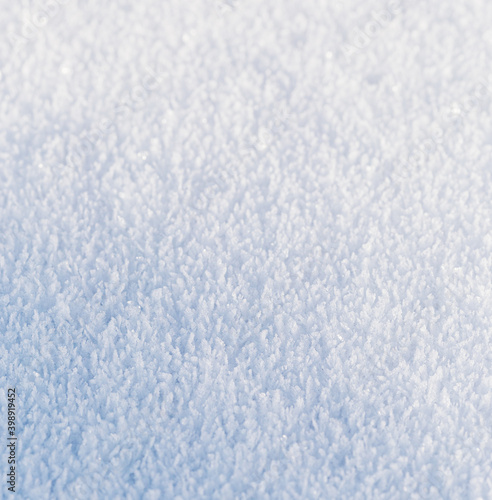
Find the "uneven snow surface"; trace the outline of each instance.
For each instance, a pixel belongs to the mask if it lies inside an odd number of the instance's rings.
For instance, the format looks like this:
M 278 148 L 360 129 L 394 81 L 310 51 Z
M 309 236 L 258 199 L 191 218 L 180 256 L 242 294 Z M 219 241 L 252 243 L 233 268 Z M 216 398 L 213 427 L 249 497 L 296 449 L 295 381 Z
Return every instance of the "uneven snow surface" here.
M 2 454 L 1 498 L 7 498 L 7 387 L 17 388 L 17 498 L 42 499 L 477 499 L 492 499 L 492 63 L 492 3 L 485 0 L 406 1 L 224 0 L 43 0 L 0 1 L 0 355 Z

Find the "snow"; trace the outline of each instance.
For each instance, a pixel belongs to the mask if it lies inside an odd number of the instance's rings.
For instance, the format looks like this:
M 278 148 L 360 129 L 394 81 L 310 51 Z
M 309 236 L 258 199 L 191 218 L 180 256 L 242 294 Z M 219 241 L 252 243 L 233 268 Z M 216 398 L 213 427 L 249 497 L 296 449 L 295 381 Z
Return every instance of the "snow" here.
M 484 0 L 435 3 L 400 1 L 155 1 L 0 0 L 0 378 L 3 388 L 17 388 L 19 498 L 300 499 L 492 498 L 492 232 L 491 105 L 492 5 Z M 1 428 L 6 425 L 7 397 L 0 398 Z M 7 474 L 6 453 L 0 469 Z

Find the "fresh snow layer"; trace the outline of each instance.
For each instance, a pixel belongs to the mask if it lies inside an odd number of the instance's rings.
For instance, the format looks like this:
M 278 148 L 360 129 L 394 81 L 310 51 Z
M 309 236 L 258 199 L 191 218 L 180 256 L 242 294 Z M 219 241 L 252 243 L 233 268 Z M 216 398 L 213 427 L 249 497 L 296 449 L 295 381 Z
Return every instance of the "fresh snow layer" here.
M 492 499 L 492 135 L 491 106 L 492 4 L 485 0 L 427 1 L 203 0 L 86 0 L 0 1 L 0 381 L 6 392 L 0 402 L 2 437 L 6 443 L 7 387 L 17 388 L 17 495 L 26 499 L 397 499 L 401 498 Z M 0 469 L 7 477 L 6 447 Z M 2 498 L 10 494 L 2 479 Z

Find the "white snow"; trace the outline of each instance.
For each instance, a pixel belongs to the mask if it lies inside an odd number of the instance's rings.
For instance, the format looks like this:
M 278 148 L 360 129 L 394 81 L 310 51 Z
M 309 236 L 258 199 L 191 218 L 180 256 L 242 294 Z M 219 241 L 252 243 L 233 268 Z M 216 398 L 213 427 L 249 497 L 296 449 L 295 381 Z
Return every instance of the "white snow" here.
M 492 499 L 492 137 L 491 106 L 492 4 L 484 0 L 410 1 L 179 0 L 55 0 L 0 2 L 0 380 L 6 396 L 0 399 L 1 430 L 7 425 L 7 387 L 17 388 L 18 496 L 27 499 L 397 499 L 401 498 Z M 6 478 L 7 448 L 0 469 Z M 3 480 L 1 498 L 10 494 Z

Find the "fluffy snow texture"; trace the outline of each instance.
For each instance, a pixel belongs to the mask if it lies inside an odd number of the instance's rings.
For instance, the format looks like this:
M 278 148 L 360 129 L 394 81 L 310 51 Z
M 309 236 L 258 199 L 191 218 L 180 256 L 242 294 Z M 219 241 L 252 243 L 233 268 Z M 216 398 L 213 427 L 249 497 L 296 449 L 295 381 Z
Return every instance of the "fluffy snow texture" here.
M 43 2 L 1 0 L 0 160 L 0 375 L 2 388 L 17 387 L 18 451 L 18 499 L 307 499 L 492 498 L 492 227 L 491 104 L 492 4 L 486 0 L 380 1 L 253 0 L 246 2 L 158 0 L 47 0 Z M 0 400 L 2 437 L 5 441 L 6 398 Z M 4 447 L 0 469 L 5 479 L 8 451 Z M 2 479 L 2 496 L 11 495 Z

